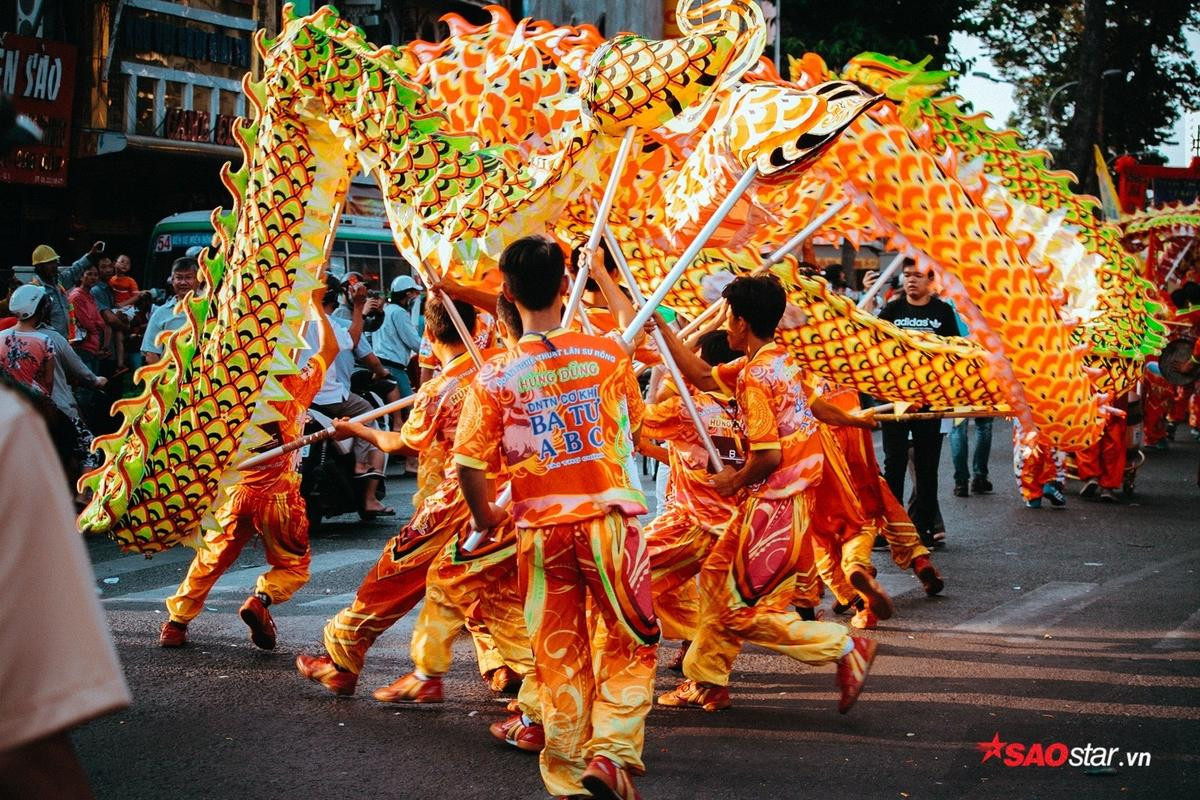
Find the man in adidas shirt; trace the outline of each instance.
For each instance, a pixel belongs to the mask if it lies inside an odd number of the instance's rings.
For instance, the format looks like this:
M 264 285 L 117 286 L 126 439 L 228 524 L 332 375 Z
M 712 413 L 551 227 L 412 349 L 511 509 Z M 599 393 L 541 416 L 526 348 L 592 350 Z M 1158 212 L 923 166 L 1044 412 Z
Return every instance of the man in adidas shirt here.
M 938 472 L 942 443 L 941 422 L 937 419 L 882 424 L 885 479 L 896 498 L 904 498 L 904 485 L 908 462 L 910 441 L 915 474 L 914 497 L 908 508 L 911 518 L 926 546 L 942 546 L 944 542 L 937 492 Z M 906 260 L 903 267 L 903 295 L 886 305 L 879 316 L 900 328 L 945 336 L 956 336 L 959 332 L 952 306 L 933 295 L 931 273 L 911 260 Z

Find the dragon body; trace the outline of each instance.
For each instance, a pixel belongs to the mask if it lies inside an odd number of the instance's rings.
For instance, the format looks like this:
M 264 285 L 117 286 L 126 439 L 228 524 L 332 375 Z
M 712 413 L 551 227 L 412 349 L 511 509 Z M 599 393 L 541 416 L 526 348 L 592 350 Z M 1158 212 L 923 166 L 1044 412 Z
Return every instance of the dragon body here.
M 760 11 L 751 0 L 682 0 L 677 16 L 683 37 L 661 42 L 624 34 L 605 41 L 594 28 L 513 19 L 496 6 L 487 25 L 474 26 L 451 14 L 447 39 L 376 49 L 329 7 L 299 19 L 287 8 L 279 37 L 257 39 L 264 79 L 245 83 L 254 117 L 238 134 L 246 165 L 222 175 L 235 200 L 230 212 L 216 212 L 217 237 L 202 263 L 200 290 L 186 301 L 188 323 L 170 337 L 162 363 L 142 369 L 143 395 L 120 404 L 123 426 L 98 442 L 107 462 L 83 480 L 96 491 L 80 522 L 85 530 L 110 532 L 126 549 L 149 554 L 192 536 L 238 473 L 231 467 L 263 443 L 282 376 L 296 371 L 309 292 L 318 285 L 351 175 L 363 170 L 378 180 L 398 250 L 410 263 L 469 282 L 496 284 L 495 262 L 508 241 L 547 228 L 570 244 L 586 239 L 608 178 L 618 181 L 610 228 L 645 290 L 653 289 L 738 178 L 753 164 L 760 174 L 668 297 L 671 304 L 694 315 L 714 299 L 711 283 L 719 273 L 743 274 L 760 268 L 763 256 L 833 204 L 844 204 L 816 234 L 824 242 L 881 240 L 932 267 L 972 328 L 972 339 L 946 339 L 905 332 L 870 316 L 786 260 L 772 268 L 784 281 L 799 318 L 781 337 L 808 368 L 825 377 L 884 398 L 937 406 L 1008 406 L 1040 440 L 1064 447 L 1085 446 L 1099 434 L 1106 395 L 1126 387 L 1142 356 L 1159 344 L 1153 304 L 1114 230 L 1091 221 L 1091 200 L 1074 197 L 1040 154 L 1019 150 L 1012 132 L 994 133 L 938 93 L 938 80 L 918 66 L 865 55 L 839 76 L 808 56 L 788 83 L 758 58 L 765 33 Z M 615 161 L 617 139 L 633 129 L 632 158 L 619 170 Z

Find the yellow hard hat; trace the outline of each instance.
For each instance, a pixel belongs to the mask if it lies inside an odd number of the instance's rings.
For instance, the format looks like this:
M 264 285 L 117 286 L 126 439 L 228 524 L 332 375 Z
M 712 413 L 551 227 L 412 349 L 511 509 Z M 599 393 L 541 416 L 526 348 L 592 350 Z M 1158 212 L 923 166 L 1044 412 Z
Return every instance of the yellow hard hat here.
M 35 248 L 32 255 L 32 265 L 35 266 L 60 259 L 59 255 L 48 245 L 42 244 Z

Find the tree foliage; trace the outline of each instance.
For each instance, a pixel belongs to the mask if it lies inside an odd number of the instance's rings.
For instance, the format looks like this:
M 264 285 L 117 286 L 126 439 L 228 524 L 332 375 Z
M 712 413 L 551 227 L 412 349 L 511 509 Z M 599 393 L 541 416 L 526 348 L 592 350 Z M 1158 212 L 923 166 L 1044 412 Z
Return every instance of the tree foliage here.
M 831 69 L 839 69 L 852 57 L 866 51 L 874 51 L 918 62 L 928 54 L 934 57 L 933 68 L 962 69 L 963 60 L 950 51 L 950 34 L 961 27 L 965 12 L 977 4 L 966 0 L 825 0 L 778 0 L 782 25 L 782 51 L 798 57 L 808 50 L 822 56 Z
M 1171 136 L 1171 126 L 1182 110 L 1200 105 L 1200 67 L 1185 38 L 1186 30 L 1200 30 L 1200 5 L 1194 0 L 1107 0 L 1102 70 L 1118 70 L 1120 74 L 1102 80 L 1100 142 L 1109 155 L 1129 153 L 1145 156 Z M 1001 76 L 1015 85 L 1018 110 L 1010 123 L 1037 143 L 1060 149 L 1071 118 L 1081 110 L 1076 108 L 1078 83 L 1057 93 L 1047 114 L 1047 103 L 1056 89 L 1080 79 L 1084 0 L 985 0 L 970 17 L 966 29 L 982 39 Z

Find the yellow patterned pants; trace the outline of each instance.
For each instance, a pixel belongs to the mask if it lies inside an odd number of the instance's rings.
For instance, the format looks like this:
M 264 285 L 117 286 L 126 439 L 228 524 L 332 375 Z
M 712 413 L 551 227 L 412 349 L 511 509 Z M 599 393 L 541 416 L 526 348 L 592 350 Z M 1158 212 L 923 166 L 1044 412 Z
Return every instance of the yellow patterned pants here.
M 694 638 L 699 612 L 699 595 L 695 579 L 705 558 L 718 537 L 719 531 L 703 524 L 690 509 L 671 503 L 645 529 L 645 539 L 650 562 L 654 611 L 658 619 L 664 639 L 687 640 Z
M 789 606 L 795 593 L 797 572 L 805 568 L 810 501 L 807 492 L 781 499 L 748 497 L 707 558 L 700 572 L 700 621 L 695 639 L 684 660 L 684 673 L 689 679 L 717 685 L 728 685 L 732 665 L 744 641 L 768 647 L 805 663 L 820 664 L 835 660 L 841 655 L 849 631 L 843 626 L 832 623 L 803 621 Z
M 461 547 L 465 534 L 450 540 L 428 570 L 424 602 L 412 636 L 411 653 L 415 668 L 426 676 L 443 676 L 451 667 L 453 642 L 465 626 L 473 633 L 482 672 L 506 664 L 524 678 L 517 699 L 522 712 L 535 722 L 541 722 L 539 691 L 529 637 L 524 618 L 523 599 L 518 586 L 515 530 L 508 526 L 499 539 L 467 553 Z
M 614 512 L 582 523 L 518 530 L 518 567 L 525 598 L 525 616 L 532 643 L 547 745 L 540 755 L 541 774 L 550 795 L 586 795 L 580 780 L 590 758 L 602 755 L 638 775 L 645 771 L 642 756 L 645 717 L 651 706 L 659 633 L 652 606 L 649 562 L 642 534 L 635 520 Z M 602 618 L 605 635 L 594 635 L 587 621 L 588 602 Z M 601 652 L 593 664 L 593 647 Z
M 324 641 L 327 653 L 338 666 L 355 673 L 361 672 L 367 651 L 374 641 L 414 607 L 425 593 L 426 575 L 430 565 L 449 540 L 469 526 L 469 512 L 456 480 L 445 480 L 437 491 L 428 497 L 407 525 L 386 544 L 376 564 L 364 578 L 351 605 L 338 613 L 324 628 Z
M 247 542 L 256 533 L 261 537 L 267 561 L 271 569 L 257 579 L 255 591 L 264 593 L 275 603 L 283 603 L 308 581 L 311 557 L 304 500 L 299 493 L 299 479 L 284 478 L 277 486 L 281 491 L 264 493 L 236 486 L 229 499 L 214 515 L 222 529 L 205 535 L 205 548 L 198 551 L 176 593 L 165 601 L 171 620 L 185 624 L 193 619 L 203 610 L 204 602 L 216 581 L 236 560 Z

